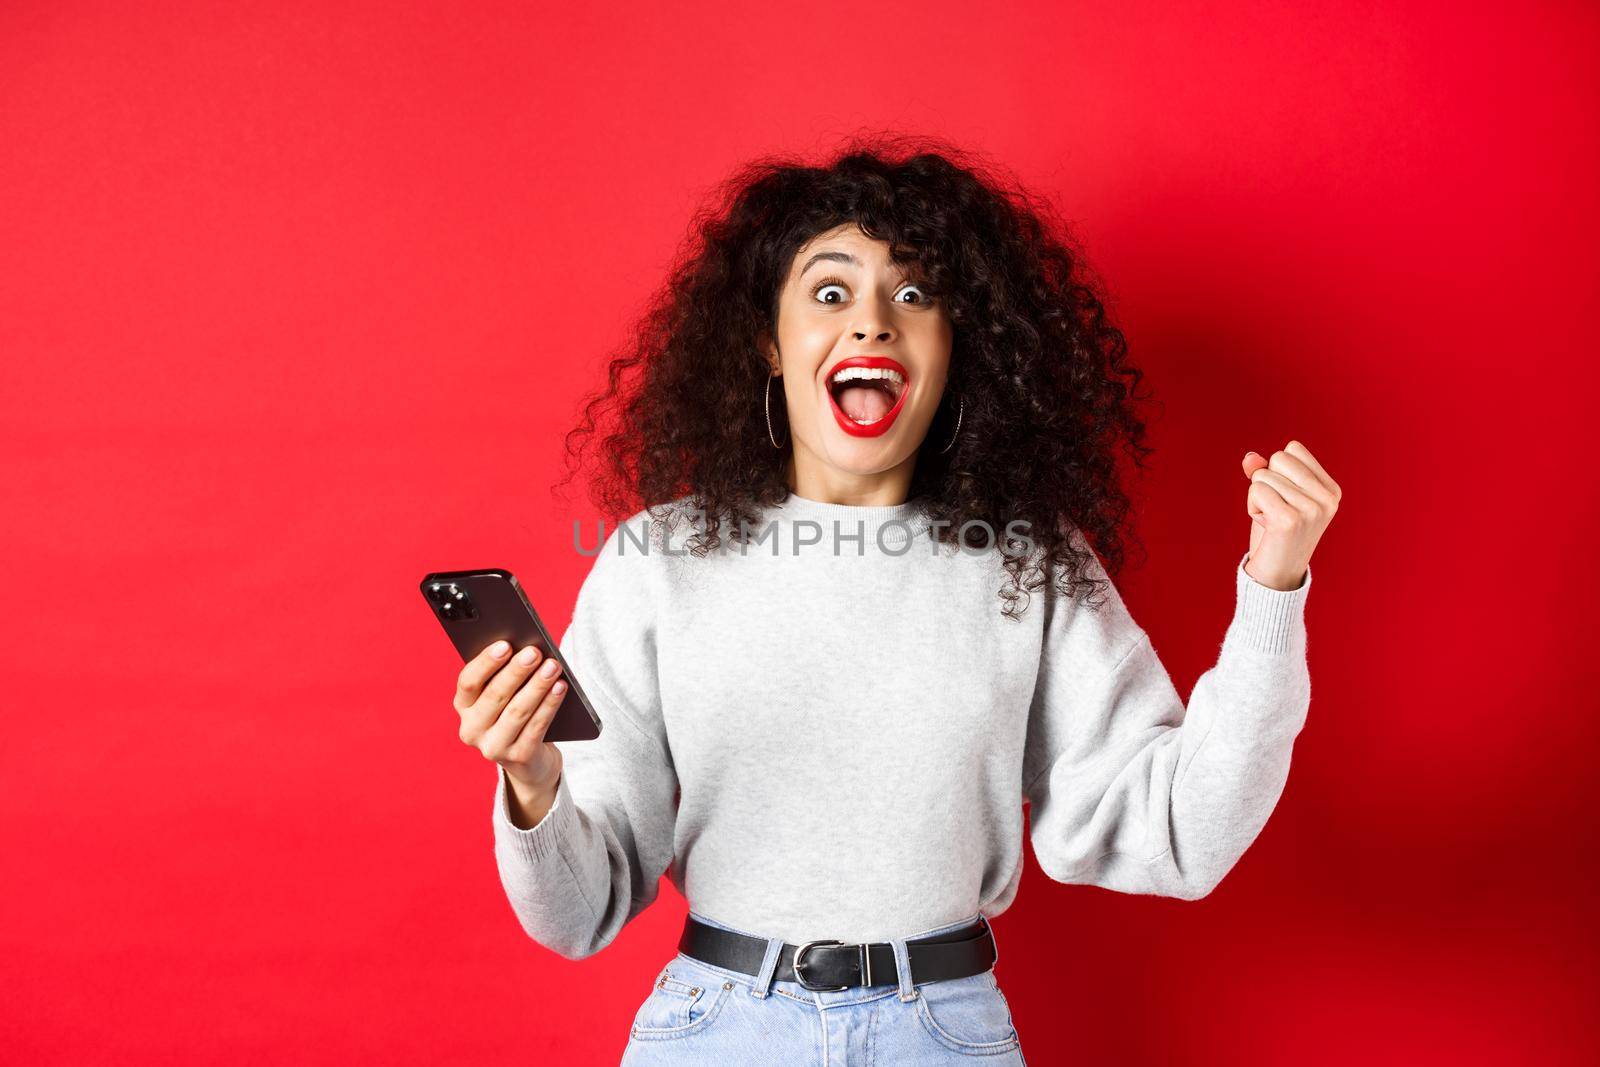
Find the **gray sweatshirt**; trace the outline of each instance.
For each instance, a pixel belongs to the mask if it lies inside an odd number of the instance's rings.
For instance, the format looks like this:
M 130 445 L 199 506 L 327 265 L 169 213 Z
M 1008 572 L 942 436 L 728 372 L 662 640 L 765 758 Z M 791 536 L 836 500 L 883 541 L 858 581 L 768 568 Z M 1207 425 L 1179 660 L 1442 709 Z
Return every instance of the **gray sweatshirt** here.
M 1045 587 L 1032 591 L 1019 620 L 1002 616 L 1003 555 L 936 543 L 915 503 L 869 508 L 790 497 L 751 529 L 765 539 L 698 557 L 686 551 L 687 522 L 666 529 L 643 510 L 611 531 L 581 588 L 560 649 L 604 724 L 598 740 L 558 743 L 564 762 L 553 808 L 530 830 L 510 823 L 505 775 L 498 768 L 492 820 L 497 868 L 512 909 L 529 937 L 568 959 L 600 951 L 655 898 L 665 872 L 698 916 L 796 944 L 815 939 L 876 942 L 1007 910 L 1023 869 L 1023 802 L 1030 806 L 1028 836 L 1040 866 L 1053 881 L 1192 900 L 1208 895 L 1257 837 L 1281 795 L 1310 698 L 1304 614 L 1311 574 L 1293 591 L 1272 590 L 1235 569 L 1235 609 L 1214 666 L 1197 680 L 1187 705 L 1113 585 L 1098 608 Z

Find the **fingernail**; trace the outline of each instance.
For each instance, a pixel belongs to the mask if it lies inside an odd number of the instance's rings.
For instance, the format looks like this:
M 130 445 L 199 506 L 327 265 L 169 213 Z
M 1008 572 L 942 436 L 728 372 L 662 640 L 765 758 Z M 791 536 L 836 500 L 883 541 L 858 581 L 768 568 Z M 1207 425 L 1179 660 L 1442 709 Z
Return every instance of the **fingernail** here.
M 552 687 L 552 691 L 558 695 L 566 691 L 566 683 L 558 680 Z
M 517 662 L 524 665 L 531 665 L 535 660 L 538 654 L 534 647 L 530 646 L 521 651 L 517 657 Z
M 553 677 L 556 673 L 559 665 L 557 661 L 549 658 L 540 670 L 540 674 L 546 677 Z
M 499 658 L 505 655 L 509 648 L 509 642 L 502 640 L 496 642 L 490 646 L 489 653 L 494 658 Z

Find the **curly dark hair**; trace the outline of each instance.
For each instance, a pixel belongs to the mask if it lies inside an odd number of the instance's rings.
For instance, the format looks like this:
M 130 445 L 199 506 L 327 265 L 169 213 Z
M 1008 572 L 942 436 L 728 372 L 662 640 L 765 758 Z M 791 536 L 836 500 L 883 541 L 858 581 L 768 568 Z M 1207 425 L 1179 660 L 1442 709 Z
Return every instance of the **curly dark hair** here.
M 852 139 L 821 167 L 770 157 L 743 165 L 698 213 L 668 279 L 648 305 L 629 348 L 610 358 L 606 386 L 586 400 L 581 424 L 566 435 L 567 483 L 584 467 L 584 443 L 599 444 L 602 458 L 591 477 L 590 496 L 613 521 L 683 500 L 703 523 L 687 547 L 698 555 L 717 547 L 723 522 L 737 540 L 740 522 L 757 523 L 760 509 L 783 501 L 790 491 L 784 473 L 791 445 L 773 449 L 761 400 L 769 371 L 757 339 L 776 333 L 779 295 L 796 251 L 817 234 L 852 221 L 870 238 L 888 240 L 896 265 L 915 264 L 924 291 L 945 304 L 953 329 L 947 390 L 963 400 L 959 445 L 938 455 L 951 433 L 949 404 L 941 406 L 916 461 L 909 498 L 949 525 L 937 528 L 939 541 L 956 543 L 962 523 L 982 519 L 993 532 L 1026 520 L 1034 551 L 1002 553 L 1012 582 L 1000 591 L 1008 618 L 1019 617 L 1016 602 L 1054 576 L 1067 597 L 1102 583 L 1092 574 L 1090 545 L 1112 573 L 1123 567 L 1125 539 L 1137 544 L 1118 460 L 1124 456 L 1141 469 L 1151 450 L 1133 406 L 1142 373 L 1127 362 L 1125 336 L 1110 320 L 1082 254 L 1048 205 L 958 149 L 928 139 L 878 135 Z

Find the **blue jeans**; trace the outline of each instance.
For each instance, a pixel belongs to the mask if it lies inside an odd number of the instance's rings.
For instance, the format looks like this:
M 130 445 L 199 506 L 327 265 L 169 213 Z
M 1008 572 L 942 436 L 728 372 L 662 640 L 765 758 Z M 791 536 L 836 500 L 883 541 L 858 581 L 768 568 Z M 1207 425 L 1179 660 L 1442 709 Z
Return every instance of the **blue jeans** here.
M 883 1067 L 894 1065 L 971 1064 L 974 1058 L 993 1067 L 1026 1067 L 1007 1002 L 991 970 L 967 977 L 911 984 L 905 941 L 959 929 L 979 920 L 974 917 L 892 941 L 899 981 L 839 991 L 813 991 L 796 982 L 772 980 L 783 940 L 771 937 L 759 976 L 718 967 L 679 953 L 656 975 L 653 990 L 637 1011 L 620 1067 L 783 1065 L 789 1067 Z M 735 929 L 692 912 L 697 920 L 725 929 Z

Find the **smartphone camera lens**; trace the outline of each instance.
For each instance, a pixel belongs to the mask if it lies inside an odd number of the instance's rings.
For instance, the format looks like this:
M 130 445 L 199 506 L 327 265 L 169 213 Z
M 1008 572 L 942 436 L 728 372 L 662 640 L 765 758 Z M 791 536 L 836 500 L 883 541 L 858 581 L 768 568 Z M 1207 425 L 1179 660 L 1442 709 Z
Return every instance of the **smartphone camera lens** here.
M 440 617 L 446 621 L 469 620 L 477 617 L 477 613 L 468 594 L 455 583 L 447 582 L 435 582 L 428 585 L 428 596 Z

